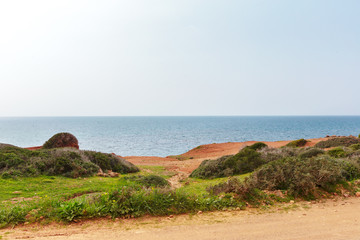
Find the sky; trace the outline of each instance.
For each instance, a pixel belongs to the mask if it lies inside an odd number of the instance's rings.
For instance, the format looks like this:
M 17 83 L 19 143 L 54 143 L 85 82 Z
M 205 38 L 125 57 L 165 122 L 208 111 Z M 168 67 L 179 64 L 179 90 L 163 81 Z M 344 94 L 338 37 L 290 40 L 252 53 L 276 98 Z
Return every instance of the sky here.
M 0 116 L 171 116 L 194 115 L 360 115 L 360 1 L 356 0 L 233 0 L 141 0 L 115 1 L 105 0 L 97 1 L 85 0 L 37 1 L 0 0 Z

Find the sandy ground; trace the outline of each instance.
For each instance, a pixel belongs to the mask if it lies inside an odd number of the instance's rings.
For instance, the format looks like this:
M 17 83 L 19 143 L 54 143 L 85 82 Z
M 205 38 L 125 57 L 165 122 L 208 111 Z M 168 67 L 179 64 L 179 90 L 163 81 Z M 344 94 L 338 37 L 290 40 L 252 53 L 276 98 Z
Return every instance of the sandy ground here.
M 322 203 L 315 203 L 303 202 L 277 206 L 265 211 L 255 210 L 221 212 L 207 213 L 169 217 L 144 217 L 139 219 L 121 220 L 110 220 L 106 219 L 79 223 L 66 226 L 55 224 L 47 226 L 21 226 L 14 229 L 6 229 L 0 230 L 0 235 L 5 239 L 63 240 L 67 239 L 72 240 L 97 240 L 101 239 L 112 240 L 132 239 L 137 240 L 163 240 L 202 239 L 206 240 L 229 239 L 239 240 L 244 239 L 264 240 L 271 239 L 294 239 L 298 240 L 313 239 L 360 239 L 360 198 L 349 198 L 341 200 L 328 200 Z

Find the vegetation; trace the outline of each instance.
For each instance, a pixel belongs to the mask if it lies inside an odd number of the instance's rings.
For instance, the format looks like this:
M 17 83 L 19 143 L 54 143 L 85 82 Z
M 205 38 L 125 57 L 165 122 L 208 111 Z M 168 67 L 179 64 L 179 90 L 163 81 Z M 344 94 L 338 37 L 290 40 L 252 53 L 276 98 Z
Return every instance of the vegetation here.
M 263 149 L 264 148 L 268 146 L 264 143 L 262 142 L 258 142 L 252 145 L 247 147 L 248 148 L 256 151 L 257 150 Z
M 26 176 L 37 176 L 42 175 L 55 176 L 57 175 L 76 178 L 77 177 L 91 176 L 97 173 L 101 168 L 103 171 L 110 170 L 116 172 L 123 173 L 136 172 L 140 170 L 137 167 L 123 159 L 113 155 L 89 151 L 83 151 L 72 148 L 41 149 L 32 151 L 9 145 L 3 145 L 0 149 L 0 176 L 3 178 Z
M 230 176 L 248 173 L 253 171 L 257 168 L 264 164 L 275 160 L 284 157 L 294 156 L 296 154 L 294 149 L 288 148 L 276 149 L 264 147 L 260 148 L 258 143 L 255 143 L 254 145 L 244 148 L 234 155 L 226 156 L 221 157 L 215 160 L 206 160 L 201 163 L 199 167 L 192 172 L 190 176 L 191 177 L 207 179 Z
M 304 139 L 297 139 L 299 140 L 295 140 L 290 142 L 285 146 L 292 147 L 301 147 L 305 146 L 308 141 Z
M 226 193 L 232 192 L 238 194 L 244 200 L 256 190 L 281 190 L 286 192 L 290 196 L 299 197 L 306 197 L 313 196 L 318 190 L 325 191 L 332 191 L 337 184 L 356 179 L 360 177 L 360 152 L 351 148 L 335 148 L 326 152 L 318 148 L 306 148 L 302 149 L 285 147 L 277 149 L 266 148 L 256 151 L 243 149 L 238 154 L 211 161 L 208 160 L 191 174 L 192 177 L 203 178 L 212 178 L 223 175 L 225 166 L 229 168 L 225 171 L 231 175 L 247 172 L 253 172 L 248 179 L 240 184 L 236 181 L 222 183 L 208 189 L 210 193 L 217 194 L 222 191 Z M 216 171 L 215 166 L 222 171 Z
M 125 177 L 125 179 L 128 179 L 136 182 L 146 187 L 169 187 L 170 185 L 170 183 L 164 178 L 160 176 L 151 174 L 153 175 L 144 176 L 138 175 L 140 176 Z
M 347 154 L 342 147 L 337 147 L 332 149 L 331 149 L 327 151 L 327 154 L 331 156 L 331 157 L 338 158 L 342 158 L 347 156 Z
M 245 202 L 237 201 L 231 196 L 224 198 L 207 195 L 202 196 L 184 191 L 177 191 L 164 187 L 164 183 L 168 184 L 165 178 L 172 176 L 162 167 L 155 167 L 142 167 L 144 171 L 117 178 L 105 178 L 95 177 L 74 179 L 61 177 L 50 177 L 46 176 L 26 178 L 8 179 L 0 179 L 0 184 L 6 188 L 0 188 L 0 226 L 4 226 L 28 222 L 38 222 L 63 221 L 68 222 L 97 217 L 121 217 L 125 218 L 142 216 L 146 214 L 153 215 L 162 215 L 201 211 L 218 210 L 245 206 Z M 155 172 L 159 176 L 154 176 Z
M 174 174 L 159 166 L 142 166 L 140 173 L 138 168 L 124 160 L 113 155 L 67 148 L 46 149 L 31 151 L 9 145 L 0 145 L 0 186 L 0 227 L 24 223 L 60 221 L 69 222 L 98 217 L 127 218 L 148 215 L 164 215 L 228 209 L 245 209 L 247 205 L 258 207 L 268 206 L 278 202 L 286 202 L 298 197 L 308 199 L 313 199 L 334 192 L 343 193 L 344 189 L 352 194 L 359 189 L 354 180 L 360 178 L 360 151 L 357 145 L 346 147 L 337 147 L 327 151 L 314 147 L 300 148 L 294 147 L 270 148 L 261 142 L 241 149 L 236 155 L 224 156 L 216 160 L 205 160 L 184 182 L 183 186 L 177 189 L 171 189 L 168 180 Z M 115 178 L 105 178 L 93 176 L 99 169 L 127 173 Z
M 335 147 L 344 146 L 348 147 L 354 144 L 360 144 L 360 139 L 353 137 L 334 137 L 336 138 L 331 138 L 325 141 L 322 141 L 316 144 L 315 147 L 320 148 L 328 148 Z
M 73 135 L 69 133 L 58 133 L 53 136 L 47 141 L 43 144 L 42 148 L 45 149 L 60 148 L 67 147 L 71 147 L 79 149 L 78 141 L 76 137 Z
M 317 156 L 325 153 L 325 151 L 321 149 L 317 148 L 309 148 L 305 149 L 301 152 L 299 153 L 299 157 L 302 158 L 309 158 Z

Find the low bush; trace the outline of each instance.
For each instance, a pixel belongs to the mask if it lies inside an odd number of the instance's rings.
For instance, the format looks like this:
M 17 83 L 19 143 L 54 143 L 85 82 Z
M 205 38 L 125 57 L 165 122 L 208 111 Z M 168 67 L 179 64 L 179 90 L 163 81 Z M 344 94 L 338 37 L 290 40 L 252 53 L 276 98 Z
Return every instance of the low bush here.
M 331 187 L 341 182 L 341 181 L 353 179 L 360 175 L 360 169 L 357 164 L 347 162 L 337 161 L 325 155 L 318 157 L 303 159 L 292 157 L 281 159 L 271 162 L 259 168 L 244 182 L 240 182 L 237 180 L 229 180 L 228 182 L 213 186 L 208 189 L 211 193 L 218 194 L 221 192 L 232 192 L 238 194 L 244 198 L 253 191 L 256 189 L 267 190 L 281 190 L 285 191 L 291 196 L 309 197 L 313 195 L 319 187 L 320 188 L 326 191 L 333 189 Z
M 290 142 L 285 146 L 292 147 L 301 147 L 305 146 L 308 141 L 304 139 L 297 139 L 299 140 L 295 140 Z
M 286 157 L 296 156 L 298 154 L 298 150 L 293 148 L 288 147 L 282 148 L 271 148 L 263 147 L 257 151 L 253 150 L 251 147 L 252 146 L 243 148 L 239 153 L 234 155 L 226 156 L 221 157 L 215 160 L 206 160 L 201 163 L 200 166 L 191 173 L 190 177 L 206 179 L 230 176 L 248 173 L 253 171 L 257 168 L 269 162 Z
M 360 150 L 360 144 L 354 144 L 350 146 L 350 150 L 351 148 L 353 151 Z
M 353 137 L 337 137 L 322 141 L 316 144 L 315 147 L 320 148 L 328 148 L 342 146 L 348 147 L 354 144 L 360 144 L 360 139 Z
M 315 157 L 317 156 L 325 153 L 325 151 L 321 149 L 317 148 L 306 148 L 301 152 L 299 153 L 299 157 L 303 159 L 304 158 L 308 158 Z
M 332 157 L 338 158 L 342 158 L 347 156 L 347 154 L 344 150 L 344 149 L 340 147 L 336 147 L 336 148 L 331 149 L 327 151 L 327 154 L 331 156 Z
M 343 159 L 339 160 L 342 170 L 342 175 L 347 181 L 351 181 L 355 179 L 359 179 L 360 177 L 360 158 L 355 159 L 357 160 L 351 159 Z
M 0 148 L 0 175 L 4 178 L 22 176 L 54 175 L 58 175 L 76 178 L 76 177 L 91 176 L 98 172 L 100 167 L 103 170 L 110 170 L 121 173 L 136 172 L 140 170 L 137 167 L 123 159 L 117 157 L 110 154 L 99 153 L 88 151 L 83 151 L 72 148 L 40 149 L 32 151 L 12 146 L 4 146 Z
M 206 160 L 201 163 L 200 166 L 191 173 L 190 177 L 201 178 L 213 178 L 230 176 L 238 174 L 242 174 L 250 172 L 265 163 L 261 157 L 261 154 L 251 148 L 245 147 L 238 153 L 232 156 L 224 156 L 218 159 L 214 160 Z
M 110 170 L 114 172 L 123 173 L 121 174 L 127 173 L 131 173 L 138 172 L 139 170 L 135 165 L 129 162 L 124 159 L 112 154 L 108 154 L 99 152 L 89 151 L 83 151 L 83 152 L 88 158 L 91 162 L 99 166 L 103 171 Z
M 190 177 L 201 178 L 205 179 L 208 178 L 214 178 L 219 177 L 230 176 L 234 173 L 232 169 L 227 169 L 225 165 L 226 160 L 230 158 L 231 156 L 232 155 L 228 155 L 219 158 L 215 160 L 204 160 L 197 169 L 194 170 L 190 175 Z
M 342 172 L 341 164 L 332 158 L 325 156 L 320 156 L 314 158 L 300 159 L 295 157 L 282 159 L 271 162 L 257 170 L 252 174 L 248 182 L 249 186 L 253 188 L 272 190 L 287 190 L 291 195 L 298 196 L 307 196 L 313 194 L 317 187 L 325 189 L 330 185 L 333 185 L 344 179 Z
M 268 146 L 264 143 L 262 142 L 258 142 L 250 146 L 247 146 L 247 148 L 257 151 L 255 150 L 258 150 L 262 149 Z

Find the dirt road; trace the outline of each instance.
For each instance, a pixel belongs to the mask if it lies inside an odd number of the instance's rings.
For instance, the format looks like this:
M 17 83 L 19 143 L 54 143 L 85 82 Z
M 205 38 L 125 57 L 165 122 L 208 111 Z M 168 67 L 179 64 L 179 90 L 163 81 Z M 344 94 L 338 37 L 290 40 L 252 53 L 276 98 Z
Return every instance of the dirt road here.
M 175 216 L 171 218 L 165 217 L 158 218 L 154 217 L 126 220 L 102 220 L 78 223 L 67 226 L 57 225 L 45 226 L 20 227 L 13 229 L 6 229 L 0 230 L 0 235 L 4 239 L 66 240 L 74 240 L 120 240 L 124 239 L 143 240 L 159 240 L 166 239 L 179 240 L 204 239 L 208 240 L 219 239 L 239 240 L 244 239 L 257 239 L 261 240 L 274 239 L 294 239 L 298 240 L 319 239 L 360 239 L 360 198 L 350 198 L 336 201 L 328 200 L 324 203 L 309 204 L 305 202 L 292 205 L 282 205 L 263 212 L 257 210 L 207 213 L 199 214 L 193 216 L 189 215 Z

